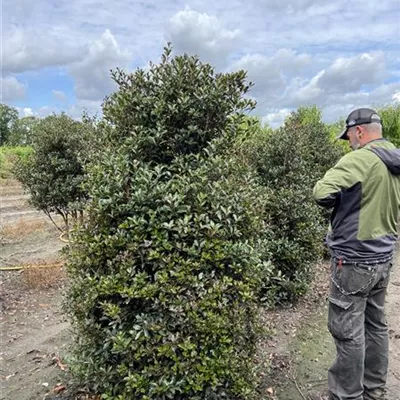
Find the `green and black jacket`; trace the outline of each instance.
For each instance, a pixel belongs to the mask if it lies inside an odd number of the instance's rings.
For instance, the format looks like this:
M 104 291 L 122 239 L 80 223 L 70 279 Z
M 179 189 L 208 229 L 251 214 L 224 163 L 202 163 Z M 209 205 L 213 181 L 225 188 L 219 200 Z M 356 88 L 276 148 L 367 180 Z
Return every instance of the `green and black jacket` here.
M 392 258 L 395 242 L 397 238 L 397 224 L 399 215 L 400 199 L 400 150 L 387 140 L 381 139 L 372 141 L 363 147 L 346 155 L 317 182 L 314 188 L 314 198 L 319 205 L 328 208 L 333 207 L 330 227 L 326 241 L 333 257 L 340 259 L 344 262 L 358 262 L 375 263 L 388 261 Z

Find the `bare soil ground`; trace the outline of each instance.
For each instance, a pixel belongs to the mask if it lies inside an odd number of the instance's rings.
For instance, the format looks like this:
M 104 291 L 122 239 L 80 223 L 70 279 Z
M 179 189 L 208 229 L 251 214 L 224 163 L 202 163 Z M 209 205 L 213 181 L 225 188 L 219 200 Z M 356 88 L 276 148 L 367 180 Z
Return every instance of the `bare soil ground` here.
M 45 396 L 62 378 L 64 366 L 61 361 L 62 355 L 69 343 L 69 325 L 61 310 L 62 293 L 65 280 L 63 271 L 59 264 L 59 251 L 64 245 L 59 239 L 59 232 L 44 214 L 31 209 L 26 202 L 28 198 L 22 191 L 21 187 L 14 181 L 1 186 L 0 207 L 1 218 L 0 223 L 0 267 L 41 266 L 48 264 L 46 268 L 33 268 L 17 270 L 0 271 L 0 400 L 42 400 Z
M 2 302 L 2 314 L 0 318 L 1 328 L 1 363 L 0 400 L 42 400 L 45 396 L 62 378 L 62 357 L 69 343 L 68 323 L 60 310 L 61 293 L 62 287 L 42 288 L 29 288 L 24 285 L 22 274 L 18 272 L 2 273 L 2 286 L 8 287 L 3 291 Z
M 65 360 L 71 340 L 70 326 L 60 307 L 66 282 L 64 271 L 59 265 L 59 252 L 63 245 L 59 238 L 59 233 L 46 216 L 31 209 L 26 203 L 27 197 L 15 181 L 9 181 L 0 187 L 1 194 L 0 201 L 0 267 L 12 267 L 24 265 L 38 265 L 47 267 L 5 271 L 0 271 L 0 400 L 47 400 L 62 399 L 66 400 L 89 399 L 85 394 L 74 395 L 68 385 Z M 327 265 L 316 266 L 315 280 L 309 295 L 291 307 L 263 313 L 264 324 L 272 334 L 260 343 L 260 359 L 263 365 L 263 392 L 266 400 L 303 400 L 308 398 L 309 393 L 323 390 L 327 385 L 326 372 L 335 355 L 333 343 L 326 326 L 329 278 Z M 400 253 L 398 250 L 387 297 L 387 313 L 390 331 L 390 368 L 388 380 L 388 400 L 400 400 Z

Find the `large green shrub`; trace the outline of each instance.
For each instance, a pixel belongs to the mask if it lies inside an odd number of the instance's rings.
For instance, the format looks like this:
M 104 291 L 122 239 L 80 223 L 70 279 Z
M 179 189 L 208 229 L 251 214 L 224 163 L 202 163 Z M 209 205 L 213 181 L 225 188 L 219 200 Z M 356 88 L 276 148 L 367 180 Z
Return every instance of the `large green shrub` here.
M 312 189 L 315 183 L 342 156 L 342 149 L 331 141 L 327 126 L 321 122 L 321 112 L 315 107 L 301 108 L 288 117 L 283 127 L 273 132 L 268 129 L 258 131 L 241 144 L 242 149 L 250 148 L 251 152 L 246 153 L 250 163 L 256 169 L 262 183 L 271 192 L 265 205 L 268 224 L 264 237 L 267 241 L 265 258 L 270 258 L 275 268 L 273 278 L 264 285 L 262 296 L 269 303 L 292 299 L 305 292 L 310 281 L 313 266 L 323 252 L 323 237 L 327 228 L 327 215 L 316 206 L 312 197 Z
M 104 116 L 112 126 L 105 134 L 109 147 L 96 157 L 89 167 L 87 185 L 90 201 L 87 208 L 88 224 L 76 232 L 69 256 L 71 283 L 67 307 L 74 323 L 76 342 L 72 370 L 77 379 L 107 399 L 130 400 L 254 399 L 253 358 L 257 334 L 256 293 L 262 279 L 268 280 L 268 263 L 259 260 L 258 240 L 265 227 L 263 216 L 264 189 L 258 185 L 251 171 L 228 156 L 229 142 L 241 129 L 244 111 L 254 105 L 242 97 L 248 90 L 244 72 L 216 75 L 210 66 L 186 55 L 172 58 L 168 47 L 159 65 L 152 65 L 148 71 L 139 70 L 129 75 L 119 71 L 113 76 L 120 89 L 105 101 Z
M 87 146 L 89 137 L 86 125 L 71 118 L 64 114 L 52 115 L 37 122 L 32 146 L 34 151 L 27 157 L 19 160 L 14 171 L 17 178 L 22 184 L 24 188 L 30 195 L 30 203 L 37 209 L 42 211 L 51 218 L 52 212 L 62 216 L 67 230 L 71 217 L 76 219 L 78 211 L 81 207 L 80 202 L 84 201 L 86 195 L 81 186 L 84 179 L 84 175 L 80 153 L 84 153 Z

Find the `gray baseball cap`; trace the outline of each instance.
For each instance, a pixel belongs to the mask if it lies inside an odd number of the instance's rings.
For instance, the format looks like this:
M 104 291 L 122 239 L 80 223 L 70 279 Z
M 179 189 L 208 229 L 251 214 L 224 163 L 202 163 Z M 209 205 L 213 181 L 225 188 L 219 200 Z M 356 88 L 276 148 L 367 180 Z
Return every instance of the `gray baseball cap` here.
M 347 133 L 348 129 L 355 126 L 360 125 L 367 124 L 375 122 L 381 124 L 382 124 L 381 119 L 375 110 L 367 108 L 362 108 L 354 110 L 350 113 L 346 121 L 346 127 L 335 137 L 338 139 L 348 140 Z

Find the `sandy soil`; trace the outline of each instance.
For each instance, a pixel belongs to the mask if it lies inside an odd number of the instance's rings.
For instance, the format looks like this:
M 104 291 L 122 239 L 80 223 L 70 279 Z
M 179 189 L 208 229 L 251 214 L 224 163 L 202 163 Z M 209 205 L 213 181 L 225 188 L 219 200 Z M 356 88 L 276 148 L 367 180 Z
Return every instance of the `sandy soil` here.
M 62 288 L 30 289 L 21 284 L 21 273 L 15 272 L 2 273 L 2 286 L 8 286 L 2 293 L 0 325 L 1 323 L 1 346 L 0 359 L 1 363 L 0 372 L 1 377 L 0 386 L 0 400 L 42 400 L 49 391 L 63 378 L 62 366 L 62 358 L 67 348 L 69 341 L 68 323 L 62 313 L 60 305 Z
M 0 271 L 0 400 L 42 400 L 45 396 L 64 376 L 62 360 L 63 353 L 69 342 L 69 325 L 61 310 L 61 305 L 64 280 L 59 278 L 64 274 L 49 268 L 45 273 L 49 277 L 30 276 L 22 270 Z M 27 197 L 17 183 L 13 182 L 1 187 L 0 208 L 0 267 L 17 267 L 22 265 L 46 263 L 56 261 L 63 244 L 59 239 L 59 232 L 44 214 L 31 209 L 27 203 Z

